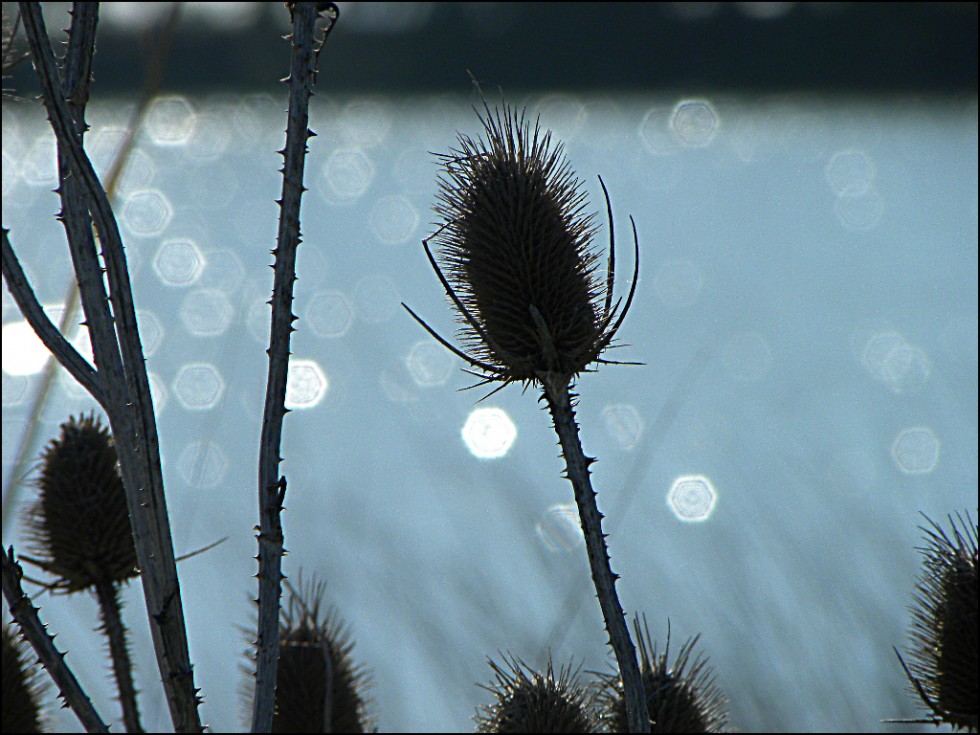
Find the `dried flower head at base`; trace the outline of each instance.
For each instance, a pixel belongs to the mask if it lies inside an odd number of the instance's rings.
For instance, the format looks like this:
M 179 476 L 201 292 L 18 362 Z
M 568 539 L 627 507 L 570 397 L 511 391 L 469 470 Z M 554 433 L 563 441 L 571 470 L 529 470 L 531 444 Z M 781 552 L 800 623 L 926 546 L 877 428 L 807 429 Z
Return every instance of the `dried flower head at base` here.
M 370 676 L 363 668 L 355 664 L 351 656 L 354 645 L 347 630 L 332 610 L 320 613 L 325 584 L 313 581 L 305 585 L 301 582 L 297 590 L 288 581 L 289 600 L 282 610 L 280 630 L 280 652 L 275 696 L 276 706 L 272 732 L 338 732 L 359 733 L 372 731 L 372 723 L 367 713 Z
M 459 147 L 440 157 L 443 168 L 435 210 L 442 221 L 436 234 L 423 243 L 432 266 L 457 312 L 464 352 L 448 343 L 407 307 L 410 313 L 440 342 L 477 369 L 485 382 L 534 382 L 549 374 L 561 376 L 565 382 L 589 367 L 611 343 L 631 303 L 635 291 L 637 272 L 625 304 L 613 301 L 615 259 L 611 206 L 603 183 L 610 223 L 610 251 L 605 277 L 601 277 L 595 244 L 595 216 L 586 212 L 586 196 L 565 158 L 561 144 L 552 145 L 551 135 L 507 106 L 494 112 L 484 103 L 486 115 L 482 118 L 485 140 L 459 135 Z M 638 269 L 638 246 L 634 224 L 634 244 Z M 437 256 L 430 250 L 429 241 L 435 243 Z
M 518 658 L 504 656 L 504 668 L 492 660 L 488 661 L 497 681 L 488 686 L 480 685 L 496 697 L 496 702 L 481 706 L 475 719 L 478 732 L 493 733 L 569 733 L 596 732 L 600 726 L 595 705 L 595 691 L 580 684 L 577 672 L 573 672 L 570 666 L 560 669 L 556 677 L 550 657 L 544 673 L 532 671 Z
M 635 619 L 634 628 L 638 644 L 641 674 L 649 712 L 651 733 L 711 733 L 724 732 L 728 723 L 727 700 L 715 683 L 715 677 L 706 659 L 701 655 L 692 656 L 700 636 L 689 639 L 681 648 L 673 664 L 669 664 L 670 646 L 670 626 L 663 654 L 659 655 L 645 622 L 641 628 L 639 621 Z M 608 676 L 601 696 L 603 715 L 610 732 L 629 732 L 621 680 L 615 676 Z
M 914 597 L 909 666 L 902 660 L 912 691 L 933 716 L 932 724 L 943 723 L 976 732 L 978 724 L 978 527 L 966 513 L 966 520 L 949 518 L 951 533 L 947 532 L 928 518 L 929 527 L 922 527 L 927 545 L 921 548 L 924 558 Z
M 34 563 L 57 578 L 54 588 L 71 592 L 124 581 L 137 575 L 137 560 L 125 492 L 118 467 L 118 457 L 111 433 L 96 416 L 81 417 L 62 424 L 60 436 L 49 443 L 41 456 L 39 476 L 36 481 L 39 492 L 39 499 L 29 510 L 26 522 Z
M 27 659 L 31 652 L 30 647 L 20 636 L 16 624 L 4 624 L 2 632 L 2 665 L 3 669 L 2 688 L 3 693 L 2 724 L 2 733 L 33 733 L 42 732 L 43 720 L 39 703 L 48 690 L 47 680 L 40 676 L 40 667 L 35 666 Z

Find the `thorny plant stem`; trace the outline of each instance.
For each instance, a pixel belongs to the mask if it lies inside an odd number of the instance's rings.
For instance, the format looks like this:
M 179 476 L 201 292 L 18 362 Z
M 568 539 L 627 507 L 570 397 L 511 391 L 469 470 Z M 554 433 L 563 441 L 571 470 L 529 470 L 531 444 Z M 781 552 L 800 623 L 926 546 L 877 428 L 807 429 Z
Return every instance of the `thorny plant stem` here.
M 2 587 L 11 613 L 26 638 L 31 644 L 41 664 L 53 679 L 67 706 L 71 708 L 87 732 L 108 732 L 108 727 L 101 718 L 65 661 L 63 653 L 59 652 L 38 615 L 38 611 L 24 592 L 19 581 L 24 573 L 14 556 L 13 547 L 8 551 L 2 548 Z
M 108 640 L 114 673 L 123 714 L 123 721 L 127 732 L 144 732 L 140 722 L 130 654 L 126 634 L 126 630 L 121 613 L 121 606 L 118 587 L 112 581 L 104 581 L 97 584 L 95 589 L 98 600 L 102 622 L 102 629 Z
M 594 459 L 586 457 L 582 448 L 574 415 L 569 378 L 551 373 L 543 377 L 544 396 L 548 404 L 566 463 L 566 475 L 572 484 L 582 526 L 592 577 L 623 684 L 624 694 L 630 731 L 634 733 L 650 732 L 649 715 L 635 650 L 615 587 L 617 576 L 611 571 L 610 561 L 601 525 L 602 516 L 597 507 L 596 494 L 592 487 L 589 468 Z
M 315 77 L 314 35 L 318 3 L 303 2 L 292 5 L 292 50 L 289 83 L 290 93 L 286 145 L 280 153 L 284 156 L 283 178 L 277 246 L 272 252 L 275 257 L 268 375 L 260 447 L 258 489 L 260 520 L 258 539 L 259 614 L 256 659 L 256 679 L 252 715 L 252 732 L 267 732 L 272 728 L 279 652 L 279 617 L 282 575 L 283 536 L 281 516 L 287 480 L 279 475 L 280 451 L 288 369 L 290 336 L 296 316 L 292 313 L 293 291 L 297 250 L 300 242 L 300 209 L 307 142 L 314 134 L 309 128 L 309 102 Z
M 22 2 L 20 8 L 50 123 L 57 139 L 61 169 L 62 210 L 98 371 L 106 391 L 106 410 L 119 453 L 150 627 L 160 672 L 174 727 L 179 732 L 201 730 L 197 692 L 194 682 L 163 485 L 157 432 L 144 356 L 141 347 L 126 259 L 119 230 L 105 191 L 81 143 L 82 120 L 76 120 L 60 82 L 57 66 L 38 3 Z M 88 216 L 100 235 L 102 262 L 96 252 Z M 88 55 L 94 51 L 95 14 L 85 26 L 94 41 L 86 45 Z M 74 3 L 73 14 L 87 14 L 93 4 Z M 109 287 L 108 296 L 103 286 L 103 263 Z M 81 100 L 69 89 L 73 105 Z

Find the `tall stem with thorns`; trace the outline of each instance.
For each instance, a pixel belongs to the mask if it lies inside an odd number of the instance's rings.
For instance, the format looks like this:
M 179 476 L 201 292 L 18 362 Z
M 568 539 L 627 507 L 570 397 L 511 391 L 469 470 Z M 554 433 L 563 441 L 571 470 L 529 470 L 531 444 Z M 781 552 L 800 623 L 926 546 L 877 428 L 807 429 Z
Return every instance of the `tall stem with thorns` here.
M 611 343 L 632 303 L 638 276 L 639 247 L 633 222 L 635 262 L 633 282 L 625 303 L 613 300 L 615 261 L 611 204 L 604 184 L 600 178 L 610 222 L 610 251 L 604 279 L 599 273 L 598 256 L 593 246 L 594 216 L 585 212 L 585 196 L 564 157 L 561 145 L 551 146 L 551 136 L 508 108 L 493 113 L 484 101 L 486 141 L 459 136 L 460 147 L 441 157 L 445 168 L 436 211 L 444 220 L 430 240 L 437 243 L 438 257 L 424 239 L 425 253 L 462 323 L 462 337 L 471 349 L 468 353 L 453 346 L 406 306 L 407 311 L 438 341 L 469 363 L 483 384 L 520 382 L 540 385 L 554 421 L 579 510 L 594 584 L 624 685 L 630 730 L 648 733 L 650 725 L 636 654 L 616 591 L 589 468 L 593 460 L 584 455 L 574 418 L 571 386 L 577 375 L 594 363 L 609 363 L 600 356 Z
M 543 396 L 548 405 L 566 462 L 566 476 L 572 484 L 586 546 L 592 578 L 621 676 L 630 719 L 631 732 L 649 732 L 649 727 L 645 696 L 634 645 L 631 639 L 615 586 L 615 580 L 619 578 L 612 570 L 601 524 L 603 517 L 597 506 L 597 495 L 592 486 L 589 467 L 596 459 L 586 456 L 583 450 L 575 417 L 570 382 L 560 376 L 553 376 L 544 382 Z

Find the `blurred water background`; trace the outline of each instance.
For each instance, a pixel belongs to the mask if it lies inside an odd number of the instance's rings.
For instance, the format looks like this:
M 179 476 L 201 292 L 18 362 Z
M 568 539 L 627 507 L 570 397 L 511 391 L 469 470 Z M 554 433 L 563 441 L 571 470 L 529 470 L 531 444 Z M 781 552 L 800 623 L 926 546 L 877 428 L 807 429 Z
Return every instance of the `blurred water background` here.
M 977 98 L 967 97 L 606 93 L 544 90 L 507 95 L 561 140 L 596 212 L 603 210 L 598 174 L 611 192 L 617 234 L 618 290 L 625 295 L 633 266 L 628 214 L 635 216 L 640 239 L 640 282 L 613 359 L 644 361 L 644 366 L 608 366 L 579 380 L 579 416 L 586 453 L 599 457 L 594 476 L 625 610 L 646 615 L 655 638 L 664 643 L 668 620 L 676 644 L 697 633 L 731 705 L 732 724 L 745 731 L 900 730 L 882 719 L 917 715 L 891 646 L 904 647 L 923 519 L 976 508 L 978 483 Z M 434 155 L 454 145 L 456 132 L 480 132 L 463 72 L 456 94 L 319 94 L 314 102 L 297 285 L 295 334 L 284 440 L 286 575 L 324 579 L 328 601 L 351 626 L 356 659 L 374 671 L 373 709 L 382 730 L 466 730 L 492 676 L 485 658 L 507 651 L 541 667 L 548 657 L 605 672 L 612 667 L 555 436 L 533 390 L 459 391 L 475 381 L 400 308 L 403 300 L 445 335 L 453 334 L 452 315 L 419 241 L 431 233 L 437 169 Z M 243 666 L 253 620 L 257 454 L 265 379 L 270 290 L 284 124 L 284 94 L 168 94 L 154 102 L 120 187 L 116 213 L 124 234 L 159 420 L 166 486 L 178 554 L 229 536 L 228 542 L 179 566 L 204 719 L 218 732 L 242 727 L 246 712 Z M 57 315 L 72 273 L 57 210 L 54 140 L 38 105 L 3 102 L 3 220 L 42 302 Z M 43 596 L 42 615 L 105 717 L 117 715 L 93 599 Z M 42 363 L 5 288 L 3 296 L 3 473 L 7 482 Z M 125 594 L 146 727 L 170 728 L 136 585 Z M 101 172 L 120 145 L 134 102 L 94 98 L 87 147 Z M 67 417 L 96 406 L 64 373 L 41 418 L 46 441 Z M 4 532 L 4 545 L 24 545 L 16 520 Z M 74 717 L 58 710 L 57 728 L 78 730 Z

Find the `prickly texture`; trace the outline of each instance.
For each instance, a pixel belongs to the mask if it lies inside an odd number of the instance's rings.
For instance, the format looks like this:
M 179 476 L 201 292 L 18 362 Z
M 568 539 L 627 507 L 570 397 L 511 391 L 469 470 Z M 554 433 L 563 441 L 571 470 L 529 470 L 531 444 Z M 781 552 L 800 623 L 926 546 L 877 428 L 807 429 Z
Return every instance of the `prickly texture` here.
M 939 721 L 976 732 L 978 725 L 978 527 L 967 514 L 965 521 L 958 516 L 959 523 L 950 517 L 951 533 L 947 534 L 939 525 L 929 519 L 930 528 L 923 528 L 927 545 L 921 549 L 924 559 L 914 598 L 909 668 L 913 678 L 913 690 Z
M 436 237 L 441 265 L 460 300 L 478 325 L 479 331 L 461 314 L 461 338 L 476 358 L 496 368 L 505 380 L 534 380 L 540 372 L 555 372 L 568 376 L 576 374 L 597 358 L 603 346 L 603 307 L 606 286 L 596 274 L 597 258 L 593 245 L 593 216 L 585 211 L 586 197 L 565 159 L 561 144 L 551 144 L 551 135 L 508 107 L 492 112 L 485 105 L 484 140 L 459 135 L 459 147 L 440 157 L 443 167 L 435 210 L 442 219 L 442 229 Z
M 2 632 L 2 733 L 37 733 L 42 731 L 39 701 L 43 685 L 36 671 L 27 662 L 26 652 L 28 647 L 9 624 L 4 624 Z
M 663 654 L 659 656 L 645 623 L 641 629 L 638 619 L 634 624 L 640 655 L 640 667 L 651 723 L 649 733 L 711 733 L 724 732 L 727 725 L 727 700 L 715 684 L 715 678 L 706 660 L 699 654 L 692 659 L 692 654 L 700 636 L 689 639 L 681 648 L 673 665 L 669 665 L 670 633 Z M 611 732 L 628 732 L 626 709 L 620 679 L 614 675 L 606 678 L 605 686 L 601 696 L 603 716 Z
M 137 575 L 137 561 L 125 494 L 118 468 L 118 458 L 111 432 L 95 416 L 83 417 L 62 424 L 60 437 L 51 441 L 42 454 L 38 479 L 39 498 L 28 513 L 27 524 L 31 549 L 44 569 L 58 578 L 54 585 L 69 592 L 89 588 L 101 583 L 118 583 Z
M 571 733 L 596 732 L 600 725 L 595 706 L 595 691 L 580 684 L 577 672 L 573 672 L 570 666 L 561 669 L 556 677 L 550 657 L 544 673 L 532 671 L 518 658 L 504 655 L 504 667 L 489 659 L 489 664 L 494 673 L 495 682 L 482 687 L 495 696 L 496 701 L 480 707 L 476 718 L 477 732 L 494 733 Z
M 325 585 L 314 582 L 296 589 L 289 586 L 290 598 L 281 615 L 280 651 L 276 692 L 276 711 L 273 721 L 272 732 L 338 732 L 359 733 L 372 731 L 372 723 L 366 714 L 368 706 L 367 692 L 371 679 L 363 668 L 355 664 L 351 656 L 353 645 L 348 632 L 331 609 L 322 615 L 320 609 Z

